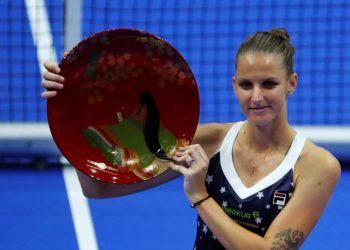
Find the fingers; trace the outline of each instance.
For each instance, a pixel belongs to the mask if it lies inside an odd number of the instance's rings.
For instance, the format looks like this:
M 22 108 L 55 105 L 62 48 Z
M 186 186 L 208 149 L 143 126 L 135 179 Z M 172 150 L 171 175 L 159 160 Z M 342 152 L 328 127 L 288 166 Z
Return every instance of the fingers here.
M 43 98 L 47 99 L 53 97 L 57 95 L 57 91 L 46 91 L 42 93 L 41 96 Z
M 197 166 L 199 165 L 204 166 L 208 165 L 209 160 L 207 155 L 203 149 L 199 144 L 194 144 L 196 145 L 192 145 L 181 148 L 180 149 L 175 155 L 174 159 L 177 160 L 185 162 L 189 166 L 193 165 L 195 162 Z
M 63 88 L 63 84 L 59 82 L 48 80 L 43 80 L 41 84 L 43 88 L 44 87 L 47 91 L 47 89 L 61 89 Z
M 44 79 L 42 83 L 42 86 L 46 88 L 54 88 L 58 86 L 61 86 L 62 89 L 63 85 L 62 84 L 65 80 L 63 76 L 59 75 L 60 71 L 60 69 L 56 63 L 50 62 L 45 62 L 44 65 L 47 71 L 44 72 L 43 77 Z M 57 85 L 58 84 L 52 84 L 52 82 L 59 83 L 61 83 Z
M 177 163 L 171 163 L 169 164 L 172 169 L 181 173 L 185 176 L 197 171 L 201 172 L 202 171 L 206 171 L 207 167 L 208 167 L 209 161 L 208 157 L 201 146 L 197 144 L 196 145 L 192 145 L 185 147 L 179 149 L 173 158 Z
M 60 69 L 56 63 L 49 61 L 45 61 L 47 62 L 43 62 L 45 63 L 43 64 L 46 70 L 50 72 L 52 72 L 58 74 L 60 73 Z
M 41 94 L 42 99 L 43 98 L 49 98 L 53 97 L 57 95 L 57 91 L 55 91 L 63 88 L 64 79 L 65 80 L 63 76 L 59 75 L 60 71 L 60 69 L 56 63 L 51 62 L 47 61 L 48 62 L 44 62 L 44 66 L 47 71 L 45 71 L 43 75 L 43 79 L 41 83 L 41 85 L 46 91 Z
M 43 77 L 45 80 L 59 82 L 59 83 L 63 83 L 65 79 L 64 78 L 64 77 L 54 72 L 54 73 L 49 71 L 45 71 L 43 75 Z
M 176 161 L 182 164 L 182 165 L 186 165 L 186 166 L 190 167 L 194 160 L 192 156 L 188 153 L 187 153 L 184 151 L 178 151 L 173 158 Z
M 185 176 L 189 174 L 190 173 L 189 169 L 188 169 L 185 167 L 179 164 L 176 164 L 172 162 L 169 162 L 169 167 L 175 171 L 179 172 L 183 175 Z

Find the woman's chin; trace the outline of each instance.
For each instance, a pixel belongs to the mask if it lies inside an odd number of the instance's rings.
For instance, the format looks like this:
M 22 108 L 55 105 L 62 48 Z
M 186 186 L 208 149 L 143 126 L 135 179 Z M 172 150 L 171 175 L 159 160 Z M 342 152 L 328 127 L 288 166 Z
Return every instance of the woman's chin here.
M 255 115 L 252 115 L 248 116 L 248 121 L 251 123 L 255 124 L 255 125 L 260 127 L 261 126 L 265 126 L 269 124 L 273 121 L 273 117 L 269 115 L 262 115 L 264 116 L 257 115 L 259 116 Z

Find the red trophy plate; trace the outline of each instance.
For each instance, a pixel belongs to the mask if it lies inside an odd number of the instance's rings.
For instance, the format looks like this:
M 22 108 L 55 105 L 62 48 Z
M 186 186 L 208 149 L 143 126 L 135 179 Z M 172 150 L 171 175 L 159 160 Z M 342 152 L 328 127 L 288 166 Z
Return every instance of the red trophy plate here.
M 57 96 L 48 100 L 48 119 L 50 130 L 57 145 L 63 154 L 71 164 L 85 174 L 102 181 L 120 184 L 128 184 L 141 182 L 157 176 L 169 169 L 168 162 L 178 147 L 191 143 L 199 119 L 199 97 L 198 90 L 194 76 L 189 66 L 182 56 L 167 42 L 149 33 L 131 29 L 114 29 L 98 33 L 82 41 L 68 53 L 64 57 L 60 65 L 61 73 L 65 78 L 64 88 L 60 90 Z

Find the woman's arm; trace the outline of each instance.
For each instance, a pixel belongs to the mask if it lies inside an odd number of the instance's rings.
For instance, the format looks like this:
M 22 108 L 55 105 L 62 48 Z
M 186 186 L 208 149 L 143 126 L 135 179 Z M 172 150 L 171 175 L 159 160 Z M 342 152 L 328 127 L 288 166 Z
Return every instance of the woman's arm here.
M 333 193 L 341 173 L 341 168 L 337 159 L 325 149 L 318 147 L 308 141 L 298 162 L 295 168 L 294 181 L 295 189 L 291 198 L 287 205 L 281 212 L 276 219 L 271 225 L 265 236 L 275 247 L 284 242 L 290 244 L 285 246 L 290 247 L 293 243 L 293 236 L 299 236 L 301 239 L 300 243 L 305 240 L 322 215 L 327 204 Z
M 225 248 L 230 249 L 298 249 L 319 219 L 327 203 L 333 192 L 340 175 L 340 166 L 337 160 L 328 152 L 309 143 L 308 143 L 297 164 L 295 176 L 296 178 L 295 189 L 293 195 L 286 206 L 275 219 L 269 228 L 264 238 L 247 230 L 234 222 L 212 198 L 207 200 L 196 207 L 198 214 Z M 195 159 L 194 164 L 189 168 L 183 168 L 177 165 L 171 164 L 172 168 L 182 173 L 185 177 L 185 192 L 191 203 L 195 202 L 202 199 L 208 195 L 205 188 L 204 182 L 207 166 L 206 166 L 208 159 L 200 156 L 204 153 L 199 145 L 194 145 L 184 149 L 185 154 L 177 154 L 179 158 L 190 156 Z

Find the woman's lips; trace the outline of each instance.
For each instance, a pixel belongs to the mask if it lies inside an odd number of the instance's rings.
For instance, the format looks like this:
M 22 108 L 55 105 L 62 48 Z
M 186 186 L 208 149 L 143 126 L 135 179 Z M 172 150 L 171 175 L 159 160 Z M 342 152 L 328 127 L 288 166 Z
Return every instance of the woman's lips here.
M 250 107 L 250 109 L 257 110 L 261 110 L 269 107 L 267 106 L 263 106 L 265 107 Z

